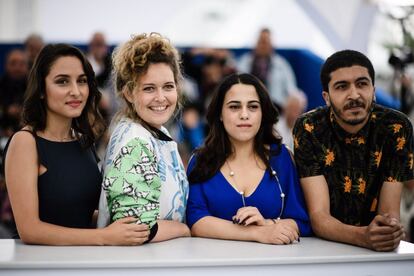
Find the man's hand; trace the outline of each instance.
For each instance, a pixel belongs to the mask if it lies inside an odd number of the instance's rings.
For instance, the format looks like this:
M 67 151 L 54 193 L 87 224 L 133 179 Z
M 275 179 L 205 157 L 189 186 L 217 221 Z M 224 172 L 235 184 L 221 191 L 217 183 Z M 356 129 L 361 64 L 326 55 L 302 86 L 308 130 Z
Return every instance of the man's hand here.
M 378 251 L 391 251 L 398 247 L 399 243 L 404 237 L 404 231 L 403 227 L 397 219 L 391 217 L 387 214 L 382 215 L 377 215 L 367 227 L 365 233 L 365 237 L 366 247 Z

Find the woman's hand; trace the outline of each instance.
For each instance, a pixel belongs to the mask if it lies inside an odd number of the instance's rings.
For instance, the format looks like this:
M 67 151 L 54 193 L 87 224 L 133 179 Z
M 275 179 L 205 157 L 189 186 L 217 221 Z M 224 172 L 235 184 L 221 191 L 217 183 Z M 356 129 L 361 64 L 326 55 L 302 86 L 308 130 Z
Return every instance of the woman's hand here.
M 246 207 L 239 208 L 235 216 L 232 217 L 234 223 L 243 225 L 247 226 L 248 225 L 255 225 L 262 226 L 269 225 L 273 224 L 272 220 L 265 220 L 259 211 L 256 207 L 248 206 Z
M 136 224 L 136 218 L 131 217 L 127 217 L 118 220 L 114 222 L 102 230 L 104 234 L 103 240 L 103 244 L 108 245 L 140 245 L 144 243 L 148 238 L 150 232 L 147 224 Z
M 296 224 L 293 220 L 289 219 L 283 219 L 281 220 L 277 220 L 276 223 L 270 225 L 266 225 L 257 229 L 257 234 L 256 239 L 258 242 L 270 244 L 280 244 L 278 245 L 286 244 L 290 244 L 294 242 L 299 240 L 299 236 L 298 229 Z

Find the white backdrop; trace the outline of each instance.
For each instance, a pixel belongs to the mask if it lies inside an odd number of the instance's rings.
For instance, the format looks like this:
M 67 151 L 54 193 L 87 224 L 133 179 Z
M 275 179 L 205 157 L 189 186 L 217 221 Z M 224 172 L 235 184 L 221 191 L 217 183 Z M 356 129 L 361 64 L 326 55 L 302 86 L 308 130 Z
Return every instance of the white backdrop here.
M 277 45 L 281 47 L 292 47 L 307 48 L 323 56 L 327 56 L 335 50 L 346 48 L 351 48 L 367 52 L 373 22 L 378 10 L 371 0 L 206 0 L 5 0 L 0 0 L 0 42 L 21 42 L 29 33 L 38 32 L 49 42 L 62 41 L 76 43 L 86 43 L 94 31 L 103 31 L 107 36 L 110 43 L 118 43 L 127 39 L 133 33 L 156 31 L 168 36 L 177 46 L 246 47 L 253 47 L 259 28 L 266 26 L 274 32 Z

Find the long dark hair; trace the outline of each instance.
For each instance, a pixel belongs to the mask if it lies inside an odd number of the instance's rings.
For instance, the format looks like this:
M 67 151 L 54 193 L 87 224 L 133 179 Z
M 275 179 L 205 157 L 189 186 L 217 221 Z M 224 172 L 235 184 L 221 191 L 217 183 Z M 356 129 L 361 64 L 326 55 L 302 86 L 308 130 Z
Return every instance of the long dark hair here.
M 196 162 L 188 178 L 190 183 L 198 183 L 209 179 L 214 176 L 224 163 L 227 158 L 233 153 L 233 148 L 223 124 L 220 120 L 220 116 L 226 94 L 234 84 L 240 84 L 253 85 L 258 95 L 262 111 L 262 116 L 261 125 L 254 139 L 254 149 L 258 156 L 264 163 L 268 169 L 270 168 L 269 157 L 272 155 L 278 154 L 281 142 L 281 138 L 274 129 L 274 124 L 277 123 L 279 114 L 271 100 L 267 90 L 261 81 L 252 74 L 232 74 L 223 79 L 215 91 L 207 111 L 207 123 L 209 128 L 209 132 L 203 146 L 195 151 Z M 268 146 L 272 144 L 277 144 L 277 149 L 273 152 Z
M 101 94 L 97 87 L 95 78 L 95 74 L 90 64 L 85 56 L 78 48 L 65 44 L 49 44 L 42 49 L 35 61 L 29 75 L 28 85 L 25 94 L 25 98 L 22 117 L 23 125 L 27 125 L 31 127 L 34 134 L 38 131 L 44 130 L 46 126 L 47 109 L 46 92 L 46 78 L 49 73 L 52 66 L 56 61 L 60 57 L 72 56 L 78 58 L 82 65 L 84 71 L 86 75 L 89 89 L 89 95 L 85 106 L 80 116 L 72 120 L 72 127 L 81 143 L 84 148 L 88 147 L 92 144 L 101 136 L 105 129 L 105 124 L 103 119 L 98 110 L 98 104 L 101 98 Z

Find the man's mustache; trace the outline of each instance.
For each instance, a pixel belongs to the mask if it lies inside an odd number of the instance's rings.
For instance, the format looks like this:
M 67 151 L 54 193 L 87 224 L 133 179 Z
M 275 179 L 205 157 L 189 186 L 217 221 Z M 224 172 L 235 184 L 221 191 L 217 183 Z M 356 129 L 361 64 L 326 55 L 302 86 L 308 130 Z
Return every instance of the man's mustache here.
M 351 108 L 360 107 L 364 108 L 366 107 L 364 102 L 360 100 L 352 100 L 350 101 L 344 106 L 344 110 L 351 109 Z

